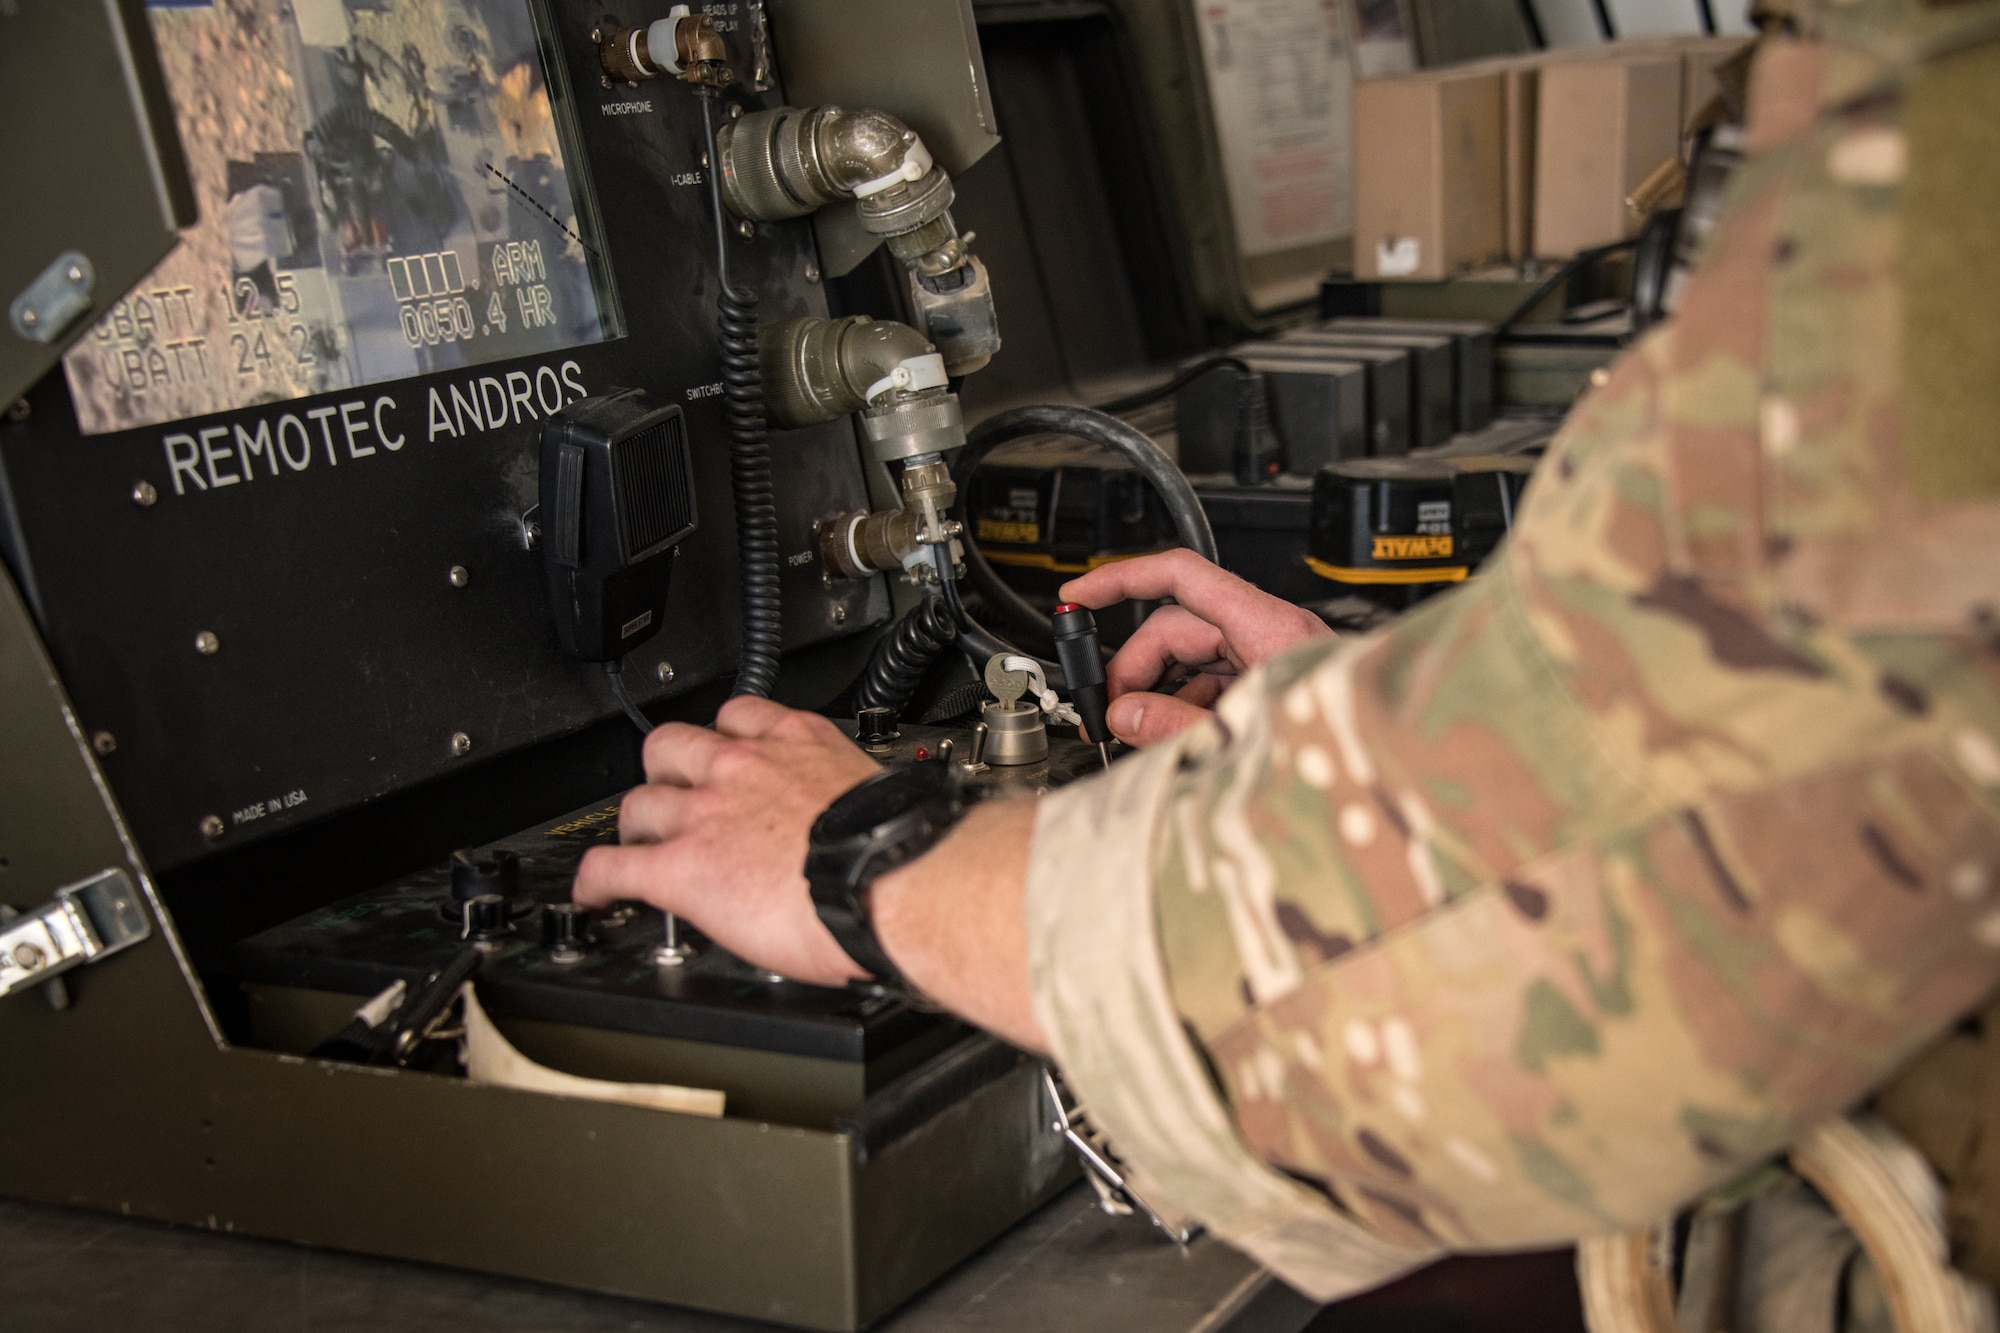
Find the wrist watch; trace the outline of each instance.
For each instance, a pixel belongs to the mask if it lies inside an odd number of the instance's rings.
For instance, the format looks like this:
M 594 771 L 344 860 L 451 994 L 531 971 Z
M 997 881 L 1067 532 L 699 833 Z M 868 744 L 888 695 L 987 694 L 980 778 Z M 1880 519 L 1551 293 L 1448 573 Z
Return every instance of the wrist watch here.
M 906 990 L 910 988 L 880 942 L 871 919 L 869 893 L 875 879 L 928 851 L 962 816 L 970 801 L 956 765 L 947 760 L 922 760 L 885 768 L 840 796 L 818 817 L 811 829 L 804 870 L 818 917 L 848 956 L 878 983 Z

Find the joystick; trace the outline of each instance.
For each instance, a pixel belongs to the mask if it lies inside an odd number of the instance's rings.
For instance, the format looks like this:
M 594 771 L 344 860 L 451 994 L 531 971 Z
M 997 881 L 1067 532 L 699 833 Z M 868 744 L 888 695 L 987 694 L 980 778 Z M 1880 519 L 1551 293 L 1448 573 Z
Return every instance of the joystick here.
M 500 894 L 476 894 L 462 903 L 462 938 L 477 943 L 484 943 L 496 940 L 512 932 L 513 928 L 508 915 L 508 900 Z
M 516 896 L 519 886 L 519 856 L 510 850 L 496 849 L 483 853 L 470 849 L 460 849 L 452 854 L 450 862 L 451 894 L 453 901 L 460 904 L 480 894 L 495 894 L 506 900 Z
M 584 909 L 573 903 L 552 903 L 544 906 L 541 922 L 543 946 L 554 963 L 570 963 L 585 957 L 585 946 L 589 941 L 587 929 L 588 918 Z

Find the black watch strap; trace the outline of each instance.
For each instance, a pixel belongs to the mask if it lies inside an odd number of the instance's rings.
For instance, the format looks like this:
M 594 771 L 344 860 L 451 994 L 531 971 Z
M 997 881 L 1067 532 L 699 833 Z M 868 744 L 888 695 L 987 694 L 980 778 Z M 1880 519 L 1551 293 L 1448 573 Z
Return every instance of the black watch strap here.
M 869 913 L 869 891 L 876 878 L 927 852 L 961 817 L 968 801 L 957 766 L 947 760 L 926 760 L 889 767 L 846 792 L 823 812 L 812 827 L 804 870 L 817 914 L 844 952 L 880 984 L 908 989 L 908 984 L 883 947 Z

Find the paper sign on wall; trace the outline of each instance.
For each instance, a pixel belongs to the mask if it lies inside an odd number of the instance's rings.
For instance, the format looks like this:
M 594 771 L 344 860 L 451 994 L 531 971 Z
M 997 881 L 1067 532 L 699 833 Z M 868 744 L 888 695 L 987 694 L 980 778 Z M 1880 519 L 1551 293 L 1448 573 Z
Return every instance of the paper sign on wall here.
M 1337 0 L 1193 0 L 1235 226 L 1242 254 L 1254 256 L 1340 239 L 1352 235 L 1351 137 L 1351 70 Z

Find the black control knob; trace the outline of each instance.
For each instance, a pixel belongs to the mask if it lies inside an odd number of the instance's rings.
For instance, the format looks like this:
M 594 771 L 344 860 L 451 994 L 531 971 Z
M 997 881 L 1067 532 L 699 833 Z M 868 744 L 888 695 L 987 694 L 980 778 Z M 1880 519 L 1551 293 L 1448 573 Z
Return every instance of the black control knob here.
M 511 932 L 513 928 L 509 919 L 508 900 L 499 894 L 478 894 L 465 900 L 462 905 L 462 938 L 474 941 L 485 941 L 499 938 Z
M 501 848 L 483 852 L 462 848 L 452 854 L 450 865 L 451 879 L 451 896 L 455 902 L 462 903 L 482 894 L 492 894 L 509 900 L 518 893 L 520 879 L 518 854 Z
M 542 944 L 555 962 L 571 962 L 583 957 L 588 938 L 587 926 L 588 918 L 585 910 L 573 903 L 545 904 L 542 914 Z
M 895 712 L 887 707 L 875 706 L 860 709 L 857 715 L 857 728 L 856 739 L 863 748 L 870 749 L 883 748 L 900 736 Z

